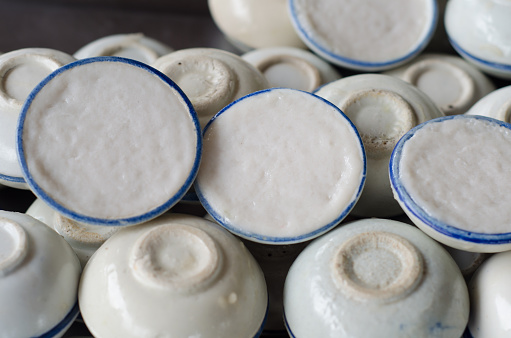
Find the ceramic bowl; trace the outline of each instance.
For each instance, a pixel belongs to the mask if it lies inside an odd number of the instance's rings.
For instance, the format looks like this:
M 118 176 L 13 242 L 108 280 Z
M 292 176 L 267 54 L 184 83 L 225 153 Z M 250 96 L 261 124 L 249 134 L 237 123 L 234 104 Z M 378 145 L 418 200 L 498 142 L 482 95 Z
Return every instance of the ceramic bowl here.
M 192 103 L 198 115 L 200 124 L 203 128 L 214 115 L 231 102 L 241 97 L 256 91 L 268 88 L 269 84 L 264 75 L 249 63 L 233 53 L 213 48 L 191 48 L 177 51 L 166 55 L 155 61 L 152 65 L 173 80 L 185 93 Z
M 187 97 L 173 81 L 153 68 L 141 62 L 117 57 L 95 57 L 76 61 L 57 70 L 40 83 L 30 95 L 21 113 L 17 133 L 17 149 L 24 177 L 34 194 L 63 216 L 81 223 L 104 226 L 121 226 L 141 223 L 162 214 L 176 204 L 191 186 L 198 170 L 202 148 L 201 132 L 196 113 Z
M 335 68 L 327 62 L 314 54 L 306 50 L 294 47 L 269 47 L 265 48 L 259 48 L 244 54 L 241 57 L 253 65 L 266 76 L 271 87 L 285 87 L 312 92 L 320 86 L 333 81 L 337 80 L 342 77 Z
M 473 252 L 497 252 L 511 249 L 511 239 L 510 216 L 507 199 L 508 192 L 511 187 L 505 168 L 511 167 L 509 150 L 511 143 L 511 125 L 494 119 L 478 116 L 455 115 L 431 120 L 416 127 L 403 136 L 396 146 L 391 157 L 389 173 L 392 187 L 396 199 L 413 222 L 426 233 L 440 242 L 456 249 Z
M 148 64 L 153 63 L 157 58 L 174 51 L 171 47 L 162 42 L 147 36 L 141 33 L 134 33 L 130 34 L 116 34 L 102 37 L 83 46 L 73 54 L 76 59 L 81 59 L 100 56 L 116 56 L 130 58 Z
M 69 245 L 55 232 L 39 221 L 25 214 L 5 211 L 0 211 L 0 300 L 0 324 L 2 337 L 61 337 L 77 317 L 79 312 L 77 300 L 77 293 L 81 270 L 80 264 L 75 254 Z
M 287 11 L 287 0 L 208 0 L 208 6 L 212 17 L 216 25 L 233 45 L 245 52 L 255 48 L 259 48 L 283 46 L 302 48 L 307 48 L 296 33 L 290 21 Z
M 466 113 L 466 115 L 479 115 L 497 119 L 507 123 L 511 123 L 511 101 L 510 97 L 511 93 L 511 86 L 506 86 L 498 89 L 479 99 Z
M 297 258 L 292 265 L 287 276 L 284 289 L 284 308 L 286 324 L 291 337 L 460 337 L 465 329 L 469 314 L 469 299 L 466 284 L 455 262 L 441 246 L 414 226 L 391 220 L 373 218 L 355 221 L 344 225 L 313 241 Z
M 385 73 L 385 74 L 398 77 L 414 85 L 429 96 L 446 115 L 453 115 L 466 113 L 476 101 L 495 90 L 495 86 L 486 75 L 473 65 L 460 57 L 446 54 L 422 54 L 407 64 L 403 66 Z
M 91 258 L 84 269 L 79 290 L 79 305 L 84 322 L 95 337 L 153 337 L 158 336 L 171 337 L 255 337 L 260 335 L 267 309 L 268 299 L 264 276 L 258 264 L 240 241 L 216 224 L 196 216 L 167 213 L 147 223 L 123 229 L 106 241 Z
M 444 115 L 429 97 L 412 85 L 401 80 L 388 75 L 374 74 L 362 74 L 347 77 L 330 83 L 320 88 L 315 94 L 337 105 L 352 121 L 361 135 L 367 155 L 367 179 L 363 193 L 351 213 L 356 216 L 369 217 L 392 217 L 403 213 L 401 208 L 394 199 L 392 193 L 388 176 L 388 165 L 391 153 L 399 138 L 416 125 L 423 122 Z
M 511 79 L 511 50 L 509 46 L 509 36 L 511 36 L 511 28 L 508 21 L 511 16 L 511 5 L 508 1 L 496 0 L 484 1 L 462 0 L 452 0 L 447 3 L 444 20 L 446 32 L 453 48 L 464 58 L 486 73 L 500 78 Z
M 15 141 L 18 118 L 24 101 L 35 86 L 53 71 L 75 60 L 72 56 L 58 50 L 43 48 L 26 48 L 13 51 L 0 55 L 0 77 L 2 81 L 0 88 L 0 150 L 0 183 L 15 188 L 24 189 L 28 188 L 19 165 Z
M 486 253 L 474 252 L 470 252 L 453 248 L 445 245 L 443 245 L 447 251 L 455 261 L 459 268 L 465 280 L 469 281 L 474 273 L 479 267 L 491 254 Z
M 306 0 L 289 0 L 289 10 L 292 23 L 298 35 L 311 50 L 330 62 L 339 66 L 359 71 L 379 71 L 395 67 L 417 56 L 427 45 L 434 34 L 438 18 L 437 4 L 435 0 L 408 1 L 404 0 L 395 0 L 383 2 L 371 0 L 355 1 L 346 1 L 323 0 L 311 2 Z
M 248 95 L 236 101 L 219 112 L 208 124 L 203 131 L 204 145 L 202 163 L 195 182 L 195 190 L 206 211 L 220 224 L 237 235 L 246 239 L 267 244 L 287 244 L 303 242 L 318 236 L 333 228 L 345 218 L 358 199 L 365 183 L 365 154 L 359 134 L 349 119 L 333 104 L 313 94 L 288 88 L 273 88 Z
M 475 273 L 468 286 L 469 290 L 471 306 L 467 337 L 507 337 L 510 333 L 509 321 L 507 320 L 509 312 L 507 306 L 511 301 L 511 293 L 509 289 L 509 284 L 511 281 L 511 272 L 509 268 L 511 261 L 511 251 L 497 253 L 488 258 L 479 268 Z

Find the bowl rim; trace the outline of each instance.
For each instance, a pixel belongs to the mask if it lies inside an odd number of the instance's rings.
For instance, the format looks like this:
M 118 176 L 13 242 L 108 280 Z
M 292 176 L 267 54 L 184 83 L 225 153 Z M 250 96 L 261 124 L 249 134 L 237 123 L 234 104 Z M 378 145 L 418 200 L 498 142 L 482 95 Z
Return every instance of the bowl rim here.
M 60 322 L 48 331 L 37 337 L 38 338 L 49 338 L 54 337 L 58 334 L 63 332 L 68 326 L 74 322 L 74 321 L 78 316 L 80 311 L 79 310 L 78 300 L 77 299 L 75 303 L 73 306 L 70 310 Z
M 473 54 L 469 52 L 460 45 L 452 36 L 448 36 L 448 39 L 452 47 L 463 57 L 477 64 L 481 64 L 483 66 L 489 67 L 495 71 L 499 71 L 511 74 L 511 64 L 507 64 L 490 60 L 484 59 Z

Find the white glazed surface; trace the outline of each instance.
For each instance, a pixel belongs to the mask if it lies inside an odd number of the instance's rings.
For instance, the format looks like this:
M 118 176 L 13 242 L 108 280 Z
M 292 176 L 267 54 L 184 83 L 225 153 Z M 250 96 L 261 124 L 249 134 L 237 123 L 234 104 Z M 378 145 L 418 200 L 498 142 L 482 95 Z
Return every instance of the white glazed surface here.
M 508 22 L 511 15 L 511 2 L 504 0 L 452 0 L 447 3 L 445 15 L 445 29 L 453 45 L 462 56 L 484 71 L 495 76 L 507 79 L 511 79 L 511 27 Z
M 267 309 L 267 293 L 263 275 L 260 267 L 241 242 L 222 228 L 211 222 L 198 217 L 168 213 L 147 223 L 132 227 L 125 228 L 113 236 L 100 248 L 89 261 L 83 272 L 79 293 L 80 309 L 84 320 L 94 337 L 152 337 L 156 336 L 189 337 L 253 337 L 261 327 Z M 148 282 L 158 283 L 158 278 L 172 278 L 172 275 L 164 276 L 165 271 L 182 266 L 182 273 L 178 269 L 174 278 L 178 280 L 189 272 L 186 264 L 193 266 L 201 265 L 202 260 L 190 260 L 185 251 L 179 251 L 180 244 L 175 242 L 175 247 L 168 245 L 160 252 L 155 247 L 154 256 L 167 257 L 168 266 L 163 264 L 163 270 L 148 280 L 138 278 L 140 274 L 133 267 L 144 267 L 143 261 L 132 261 L 133 255 L 141 239 L 152 231 L 164 227 L 174 225 L 195 229 L 207 237 L 218 250 L 218 266 L 205 285 L 184 286 L 183 292 L 161 279 L 161 284 L 153 284 Z
M 459 270 L 454 261 L 442 247 L 415 227 L 396 221 L 380 219 L 365 219 L 346 224 L 313 241 L 298 257 L 291 267 L 286 280 L 284 291 L 284 311 L 288 326 L 294 337 L 460 337 L 464 330 L 468 320 L 469 310 L 469 301 L 467 287 Z M 422 258 L 423 272 L 422 278 L 415 287 L 393 300 L 387 301 L 369 298 L 361 300 L 337 285 L 331 273 L 332 263 L 338 249 L 344 244 L 358 236 L 370 234 L 374 232 L 392 234 L 404 239 L 413 245 Z M 386 263 L 380 259 L 376 259 L 383 265 L 371 266 L 371 260 L 366 261 L 365 269 L 380 269 L 387 264 L 392 267 L 391 260 Z M 387 257 L 388 254 L 384 248 L 380 253 L 380 257 Z M 381 292 L 385 292 L 385 287 L 376 291 L 375 297 Z M 386 275 L 375 272 L 375 276 Z
M 241 42 L 234 44 L 246 52 L 253 48 L 259 48 L 281 46 L 287 46 L 301 48 L 307 48 L 296 33 L 289 18 L 287 10 L 287 0 L 208 0 L 209 9 L 214 21 L 218 27 L 229 39 Z
M 249 63 L 237 55 L 222 50 L 210 48 L 191 48 L 179 50 L 161 57 L 154 61 L 151 65 L 162 72 L 174 81 L 184 92 L 192 103 L 198 115 L 200 124 L 203 128 L 214 115 L 231 102 L 253 92 L 268 88 L 269 84 L 264 75 Z
M 55 210 L 52 208 L 42 200 L 38 198 L 36 198 L 26 211 L 25 213 L 30 216 L 34 218 L 51 227 L 52 227 L 54 216 Z
M 311 2 L 304 0 L 291 0 L 289 3 L 292 22 L 297 32 L 308 47 L 331 62 L 348 68 L 360 70 L 379 70 L 391 68 L 413 57 L 423 49 L 432 37 L 437 20 L 436 2 L 428 0 L 413 1 L 397 0 L 382 2 L 371 0 L 346 0 L 342 1 L 326 0 Z
M 57 234 L 47 226 L 28 215 L 12 212 L 0 211 L 0 217 L 16 222 L 24 229 L 28 242 L 26 255 L 20 263 L 15 268 L 3 275 L 0 274 L 0 311 L 2 315 L 0 319 L 0 337 L 36 337 L 49 331 L 62 321 L 77 302 L 77 292 L 81 269 L 79 261 L 69 245 Z M 5 250 L 9 248 L 12 241 L 2 242 L 0 253 L 0 263 L 4 258 Z M 0 237 L 6 240 L 4 228 Z
M 481 252 L 495 252 L 507 250 L 511 247 L 508 238 L 511 231 L 509 225 L 511 214 L 507 206 L 510 202 L 508 191 L 511 185 L 507 171 L 511 166 L 508 153 L 511 134 L 508 128 L 499 124 L 497 120 L 480 117 L 457 116 L 431 121 L 410 132 L 397 146 L 391 159 L 391 180 L 396 199 L 413 222 L 432 237 L 445 244 L 461 250 Z
M 33 191 L 62 214 L 72 219 L 100 225 L 113 220 L 141 222 L 138 217 L 154 212 L 164 212 L 161 208 L 166 207 L 191 185 L 200 155 L 200 135 L 195 113 L 181 92 L 148 70 L 118 58 L 80 60 L 71 67 L 62 71 L 43 85 L 26 107 L 19 129 L 19 152 L 23 151 L 24 175 L 30 177 L 29 183 Z
M 28 95 L 37 84 L 53 71 L 62 66 L 76 60 L 72 56 L 60 51 L 44 48 L 26 48 L 13 51 L 0 55 L 0 77 L 2 80 L 0 87 L 0 175 L 5 175 L 11 178 L 0 179 L 0 183 L 16 188 L 28 189 L 28 187 L 24 181 L 21 169 L 18 162 L 18 156 L 16 152 L 16 130 L 19 114 L 25 100 Z
M 471 309 L 468 327 L 473 338 L 486 337 L 498 338 L 507 337 L 511 334 L 511 328 L 509 324 L 509 305 L 511 302 L 511 294 L 509 286 L 511 282 L 511 271 L 509 267 L 511 263 L 511 252 L 507 251 L 493 255 L 484 262 L 475 273 L 469 284 L 469 291 L 471 303 Z
M 385 74 L 398 77 L 414 85 L 429 96 L 446 115 L 464 114 L 477 101 L 491 92 L 495 90 L 495 86 L 486 75 L 473 65 L 460 57 L 447 54 L 422 54 L 409 63 L 397 69 L 391 70 L 384 73 Z
M 319 235 L 342 220 L 358 198 L 365 180 L 365 157 L 359 136 L 350 121 L 333 105 L 312 94 L 291 89 L 278 88 L 259 92 L 237 101 L 217 115 L 204 131 L 204 149 L 203 158 L 195 186 L 198 196 L 208 212 L 221 224 L 240 235 L 256 241 L 282 243 L 303 241 Z
M 413 86 L 399 79 L 394 78 L 388 75 L 372 74 L 364 74 L 351 76 L 326 84 L 315 93 L 338 106 L 353 122 L 361 134 L 367 153 L 367 180 L 361 196 L 352 212 L 353 215 L 372 217 L 386 217 L 398 215 L 404 213 L 394 199 L 388 176 L 388 164 L 393 146 L 399 137 L 415 125 L 436 117 L 444 116 L 443 114 L 430 98 Z M 381 101 L 368 101 L 364 105 L 365 109 L 350 115 L 348 108 L 357 105 L 351 99 L 362 92 L 383 91 L 392 95 L 396 95 L 406 102 L 396 105 L 392 97 Z M 408 105 L 415 121 L 410 124 L 404 120 L 410 116 L 394 115 L 403 104 Z M 391 143 L 385 148 L 377 146 L 383 140 Z M 375 147 L 368 143 L 375 143 Z M 368 148 L 374 148 L 373 152 Z
M 466 113 L 466 115 L 478 115 L 485 116 L 493 118 L 500 120 L 504 122 L 511 123 L 511 86 L 507 86 L 498 89 L 479 99 Z
M 135 33 L 131 34 L 117 34 L 103 37 L 91 42 L 77 50 L 73 55 L 77 59 L 82 59 L 90 57 L 103 56 L 114 56 L 125 57 L 149 64 L 153 62 L 158 58 L 174 51 L 171 47 L 161 42 L 146 36 L 141 33 Z
M 241 57 L 259 69 L 266 77 L 271 87 L 285 87 L 312 92 L 319 86 L 329 82 L 342 78 L 338 71 L 326 61 L 309 51 L 295 47 L 268 47 L 254 50 L 244 54 Z

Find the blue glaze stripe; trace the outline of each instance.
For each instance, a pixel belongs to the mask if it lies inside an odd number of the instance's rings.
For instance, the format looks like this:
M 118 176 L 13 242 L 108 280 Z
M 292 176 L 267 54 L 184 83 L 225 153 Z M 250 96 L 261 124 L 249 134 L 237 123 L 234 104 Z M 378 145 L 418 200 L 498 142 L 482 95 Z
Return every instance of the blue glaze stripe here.
M 456 41 L 449 37 L 449 41 L 452 46 L 459 54 L 468 59 L 494 69 L 507 72 L 511 72 L 511 64 L 505 64 L 491 61 L 480 58 L 468 52 L 459 45 Z
M 76 301 L 74 305 L 68 313 L 63 319 L 62 321 L 58 323 L 55 327 L 40 336 L 36 337 L 39 338 L 50 338 L 55 336 L 60 333 L 71 323 L 78 317 L 79 311 L 78 301 Z
M 454 239 L 481 244 L 504 244 L 511 243 L 511 232 L 494 234 L 473 232 L 461 229 L 445 223 L 438 219 L 430 215 L 421 207 L 416 202 L 403 185 L 401 181 L 400 164 L 403 148 L 407 140 L 413 137 L 415 133 L 426 125 L 432 123 L 437 123 L 448 120 L 461 119 L 474 119 L 483 120 L 506 128 L 511 129 L 511 124 L 506 123 L 492 118 L 474 115 L 473 116 L 463 115 L 455 115 L 442 117 L 427 121 L 415 127 L 405 134 L 397 143 L 392 153 L 389 165 L 389 173 L 391 184 L 397 194 L 400 201 L 406 206 L 407 210 L 427 226 L 439 233 Z
M 0 180 L 7 181 L 5 182 L 22 183 L 26 183 L 23 177 L 12 176 L 1 174 L 0 175 Z

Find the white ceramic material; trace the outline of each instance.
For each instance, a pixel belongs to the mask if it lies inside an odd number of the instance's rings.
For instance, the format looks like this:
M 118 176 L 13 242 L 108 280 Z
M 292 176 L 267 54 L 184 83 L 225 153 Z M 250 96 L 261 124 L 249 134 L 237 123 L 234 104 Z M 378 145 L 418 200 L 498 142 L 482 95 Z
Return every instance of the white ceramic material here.
M 1 80 L 0 91 L 0 183 L 12 187 L 22 189 L 28 189 L 19 166 L 15 143 L 18 118 L 24 101 L 37 84 L 53 71 L 76 59 L 72 56 L 60 51 L 46 48 L 26 48 L 13 51 L 0 55 L 0 76 Z
M 342 77 L 335 68 L 327 62 L 314 54 L 306 50 L 294 47 L 268 47 L 253 50 L 240 56 L 253 65 L 266 76 L 271 87 L 285 87 L 312 92 L 325 83 L 332 82 Z
M 391 185 L 396 199 L 413 222 L 427 234 L 444 244 L 460 250 L 475 252 L 499 252 L 511 249 L 511 233 L 509 208 L 507 200 L 511 186 L 507 169 L 511 167 L 509 150 L 511 145 L 511 126 L 498 120 L 480 116 L 453 115 L 428 121 L 416 127 L 403 136 L 394 149 L 390 162 L 390 175 Z
M 299 0 L 289 0 L 289 9 L 293 25 L 298 34 L 309 48 L 322 57 L 335 64 L 347 68 L 362 71 L 378 71 L 396 67 L 418 55 L 427 45 L 435 32 L 438 16 L 437 4 L 435 0 L 395 0 L 382 2 L 377 0 L 319 0 L 315 1 Z
M 83 271 L 79 292 L 80 310 L 85 323 L 95 337 L 225 337 L 254 337 L 260 334 L 267 310 L 267 293 L 263 274 L 257 263 L 241 242 L 218 225 L 199 217 L 168 213 L 147 223 L 123 229 L 110 238 L 90 259 Z
M 89 43 L 82 47 L 73 54 L 76 59 L 81 59 L 99 56 L 116 56 L 130 58 L 148 64 L 152 63 L 158 58 L 173 51 L 173 48 L 159 41 L 149 37 L 141 33 L 133 33 L 131 34 L 117 34 L 102 37 Z
M 204 145 L 202 162 L 195 184 L 195 190 L 206 211 L 220 224 L 241 237 L 254 241 L 270 244 L 288 244 L 306 241 L 320 235 L 334 227 L 346 217 L 359 197 L 365 183 L 365 154 L 359 134 L 349 119 L 333 104 L 311 93 L 285 88 L 273 88 L 248 95 L 226 107 L 215 116 L 204 129 Z
M 409 130 L 418 124 L 436 117 L 444 115 L 430 98 L 415 87 L 401 80 L 388 75 L 374 74 L 362 74 L 347 77 L 330 83 L 320 88 L 316 94 L 338 106 L 352 121 L 361 135 L 367 155 L 367 180 L 362 195 L 353 210 L 351 214 L 366 217 L 386 217 L 395 216 L 403 213 L 402 209 L 396 202 L 393 197 L 388 176 L 388 165 L 391 153 L 398 140 Z
M 450 0 L 447 4 L 444 17 L 446 33 L 454 49 L 464 58 L 486 73 L 500 78 L 511 79 L 511 27 L 509 23 L 511 16 L 511 2 L 504 0 Z
M 498 89 L 479 99 L 466 113 L 466 115 L 478 115 L 485 116 L 497 119 L 507 123 L 511 123 L 511 86 L 506 86 Z
M 469 290 L 471 305 L 471 309 L 468 326 L 468 337 L 478 338 L 483 337 L 501 338 L 510 336 L 511 332 L 511 328 L 509 322 L 509 305 L 511 302 L 511 291 L 509 287 L 511 280 L 511 270 L 508 268 L 511 264 L 511 251 L 497 253 L 493 255 L 484 262 L 475 273 L 469 284 Z
M 301 48 L 307 48 L 296 33 L 291 23 L 287 10 L 287 0 L 208 0 L 208 6 L 213 19 L 216 25 L 233 44 L 246 53 L 249 49 L 281 46 L 285 46 Z
M 447 54 L 422 54 L 409 63 L 403 66 L 385 73 L 385 74 L 398 77 L 414 85 L 429 96 L 446 115 L 464 114 L 476 101 L 495 90 L 495 86 L 486 75 L 473 65 L 460 57 Z
M 241 97 L 256 91 L 268 88 L 268 83 L 264 75 L 249 63 L 237 55 L 223 50 L 211 48 L 191 48 L 177 51 L 166 55 L 155 61 L 152 65 L 173 80 L 185 93 L 192 103 L 198 115 L 200 124 L 203 128 L 214 115 L 231 102 Z
M 461 250 L 444 245 L 444 247 L 451 256 L 455 261 L 459 268 L 463 276 L 467 282 L 471 278 L 473 274 L 478 268 L 490 255 L 489 253 L 471 252 Z
M 0 211 L 0 337 L 61 337 L 73 322 L 78 315 L 77 293 L 81 270 L 80 264 L 75 254 L 69 245 L 56 233 L 39 221 L 25 214 L 4 211 Z
M 167 77 L 146 64 L 124 58 L 112 57 L 95 57 L 76 61 L 55 71 L 32 92 L 21 114 L 17 134 L 17 148 L 24 176 L 32 191 L 60 214 L 78 222 L 95 225 L 121 226 L 144 222 L 166 211 L 178 202 L 192 184 L 198 170 L 202 146 L 201 132 L 196 113 L 191 104 L 179 87 Z
M 284 307 L 286 324 L 291 337 L 446 337 L 459 338 L 465 329 L 469 314 L 469 299 L 466 284 L 455 262 L 441 246 L 414 226 L 391 220 L 373 218 L 355 221 L 340 227 L 317 239 L 304 249 L 292 265 L 286 279 L 284 291 Z

